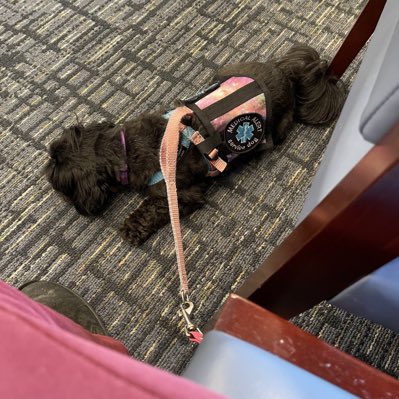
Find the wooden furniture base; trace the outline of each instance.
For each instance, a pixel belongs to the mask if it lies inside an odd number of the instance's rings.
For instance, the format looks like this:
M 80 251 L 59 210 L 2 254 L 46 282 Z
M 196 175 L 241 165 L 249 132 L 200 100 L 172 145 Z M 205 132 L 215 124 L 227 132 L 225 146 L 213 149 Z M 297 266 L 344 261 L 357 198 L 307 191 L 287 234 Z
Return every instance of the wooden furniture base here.
M 349 392 L 362 398 L 399 398 L 399 381 L 373 368 L 311 335 L 283 319 L 236 295 L 231 295 L 225 304 L 217 320 L 214 328 L 246 341 L 274 354 L 336 385 Z
M 289 318 L 315 305 L 323 300 L 332 298 L 348 286 L 363 276 L 370 273 L 399 255 L 399 123 L 378 143 L 369 152 L 330 193 L 272 253 L 260 267 L 246 280 L 236 293 L 284 317 Z

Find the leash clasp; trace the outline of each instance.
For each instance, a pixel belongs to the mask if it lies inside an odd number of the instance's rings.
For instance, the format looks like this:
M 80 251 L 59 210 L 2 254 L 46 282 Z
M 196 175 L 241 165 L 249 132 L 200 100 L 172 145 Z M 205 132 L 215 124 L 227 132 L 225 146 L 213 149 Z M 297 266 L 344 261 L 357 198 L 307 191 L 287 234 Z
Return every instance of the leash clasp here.
M 182 292 L 182 302 L 180 305 L 179 315 L 183 317 L 185 324 L 185 334 L 191 342 L 199 344 L 203 338 L 203 334 L 199 328 L 192 322 L 190 317 L 192 312 L 194 308 L 194 304 L 189 299 L 187 293 Z

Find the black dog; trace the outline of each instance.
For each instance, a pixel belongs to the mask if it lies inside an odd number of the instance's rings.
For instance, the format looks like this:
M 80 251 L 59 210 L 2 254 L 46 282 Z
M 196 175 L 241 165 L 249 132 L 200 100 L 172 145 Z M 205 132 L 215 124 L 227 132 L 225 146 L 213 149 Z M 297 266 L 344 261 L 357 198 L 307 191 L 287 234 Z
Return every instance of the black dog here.
M 64 131 L 61 137 L 50 145 L 50 159 L 46 167 L 46 174 L 54 189 L 62 193 L 76 208 L 79 213 L 86 215 L 98 215 L 109 203 L 114 194 L 127 188 L 146 192 L 147 198 L 125 221 L 121 230 L 124 237 L 135 245 L 139 245 L 169 221 L 168 206 L 164 181 L 149 185 L 149 182 L 160 169 L 159 158 L 160 144 L 168 121 L 163 111 L 141 115 L 119 127 L 109 122 L 85 126 L 75 126 Z M 312 124 L 328 123 L 338 115 L 346 93 L 334 77 L 327 75 L 327 62 L 320 59 L 316 51 L 306 46 L 295 46 L 282 58 L 261 63 L 243 63 L 226 66 L 218 72 L 215 81 L 222 76 L 249 76 L 266 89 L 268 112 L 265 137 L 268 133 L 274 144 L 281 144 L 295 121 Z M 177 169 L 177 183 L 180 215 L 185 217 L 205 203 L 205 192 L 208 185 L 209 163 L 204 161 L 207 156 L 211 162 L 212 157 L 198 146 L 191 144 L 184 149 L 184 154 L 179 157 Z M 195 112 L 182 121 L 185 126 L 190 126 L 206 139 L 210 139 L 209 130 L 205 128 L 203 120 Z M 219 135 L 219 158 L 225 160 L 226 141 Z M 250 158 L 254 152 L 245 152 L 244 156 L 236 157 L 230 165 Z

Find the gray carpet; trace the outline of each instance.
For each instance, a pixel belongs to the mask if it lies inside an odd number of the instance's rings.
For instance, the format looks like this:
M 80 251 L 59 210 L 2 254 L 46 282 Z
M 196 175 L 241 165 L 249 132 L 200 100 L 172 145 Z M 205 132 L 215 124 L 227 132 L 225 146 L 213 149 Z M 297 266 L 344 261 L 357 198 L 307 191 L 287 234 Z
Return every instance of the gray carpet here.
M 47 158 L 46 147 L 65 127 L 75 123 L 107 119 L 120 121 L 162 104 L 169 105 L 174 99 L 192 94 L 208 80 L 218 65 L 245 60 L 262 60 L 285 51 L 294 43 L 306 42 L 332 58 L 360 11 L 366 0 L 304 0 L 286 1 L 244 0 L 240 1 L 204 0 L 189 1 L 161 0 L 154 1 L 64 0 L 0 0 L 0 80 L 1 84 L 0 123 L 1 130 L 0 177 L 1 196 L 0 225 L 1 239 L 0 278 L 16 286 L 32 279 L 43 279 L 59 282 L 79 292 L 101 315 L 113 336 L 123 341 L 135 357 L 149 363 L 179 373 L 193 352 L 182 335 L 178 315 L 178 281 L 170 227 L 163 229 L 140 248 L 132 248 L 119 237 L 117 228 L 142 199 L 138 194 L 122 195 L 102 217 L 91 219 L 82 217 L 51 190 L 40 171 Z M 293 228 L 311 180 L 333 128 L 315 128 L 297 125 L 285 145 L 251 165 L 240 173 L 218 179 L 210 190 L 208 205 L 183 222 L 183 232 L 193 301 L 198 305 L 196 315 L 200 325 L 206 324 L 224 300 Z M 349 84 L 357 71 L 359 56 L 343 79 Z
M 394 332 L 384 327 L 363 318 L 358 317 L 327 302 L 323 302 L 313 308 L 297 316 L 291 320 L 294 324 L 330 344 L 372 366 L 396 378 L 399 378 L 399 336 Z

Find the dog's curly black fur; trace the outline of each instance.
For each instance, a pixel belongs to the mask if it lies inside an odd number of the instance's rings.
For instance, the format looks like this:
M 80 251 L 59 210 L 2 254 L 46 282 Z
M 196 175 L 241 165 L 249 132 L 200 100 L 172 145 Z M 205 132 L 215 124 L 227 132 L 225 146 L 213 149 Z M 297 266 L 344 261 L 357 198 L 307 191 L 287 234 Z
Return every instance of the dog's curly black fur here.
M 295 121 L 313 124 L 328 123 L 338 115 L 344 99 L 345 91 L 337 80 L 327 74 L 327 62 L 321 59 L 315 50 L 307 46 L 295 46 L 283 57 L 263 63 L 257 62 L 235 64 L 226 66 L 218 72 L 223 75 L 247 75 L 263 81 L 268 88 L 273 115 L 271 131 L 275 143 L 282 143 Z M 125 189 L 118 181 L 118 175 L 125 162 L 119 137 L 120 128 L 111 123 L 100 123 L 87 126 L 76 126 L 65 130 L 60 138 L 51 143 L 49 151 L 51 158 L 46 166 L 46 174 L 54 189 L 62 193 L 76 208 L 83 215 L 97 215 L 106 208 L 114 194 Z M 166 123 L 160 112 L 147 113 L 127 122 L 123 125 L 126 132 L 127 146 L 127 161 L 129 172 L 129 188 L 138 191 L 146 191 L 147 197 L 143 202 L 125 221 L 121 231 L 124 237 L 135 245 L 139 245 L 158 229 L 169 221 L 168 206 L 164 182 L 149 187 L 146 182 L 160 169 L 159 160 L 159 150 Z M 179 162 L 177 172 L 177 184 L 180 214 L 185 217 L 205 204 L 205 192 L 209 181 L 206 177 L 208 170 L 200 152 L 192 145 Z M 205 135 L 202 127 L 194 117 L 192 121 L 193 127 Z

